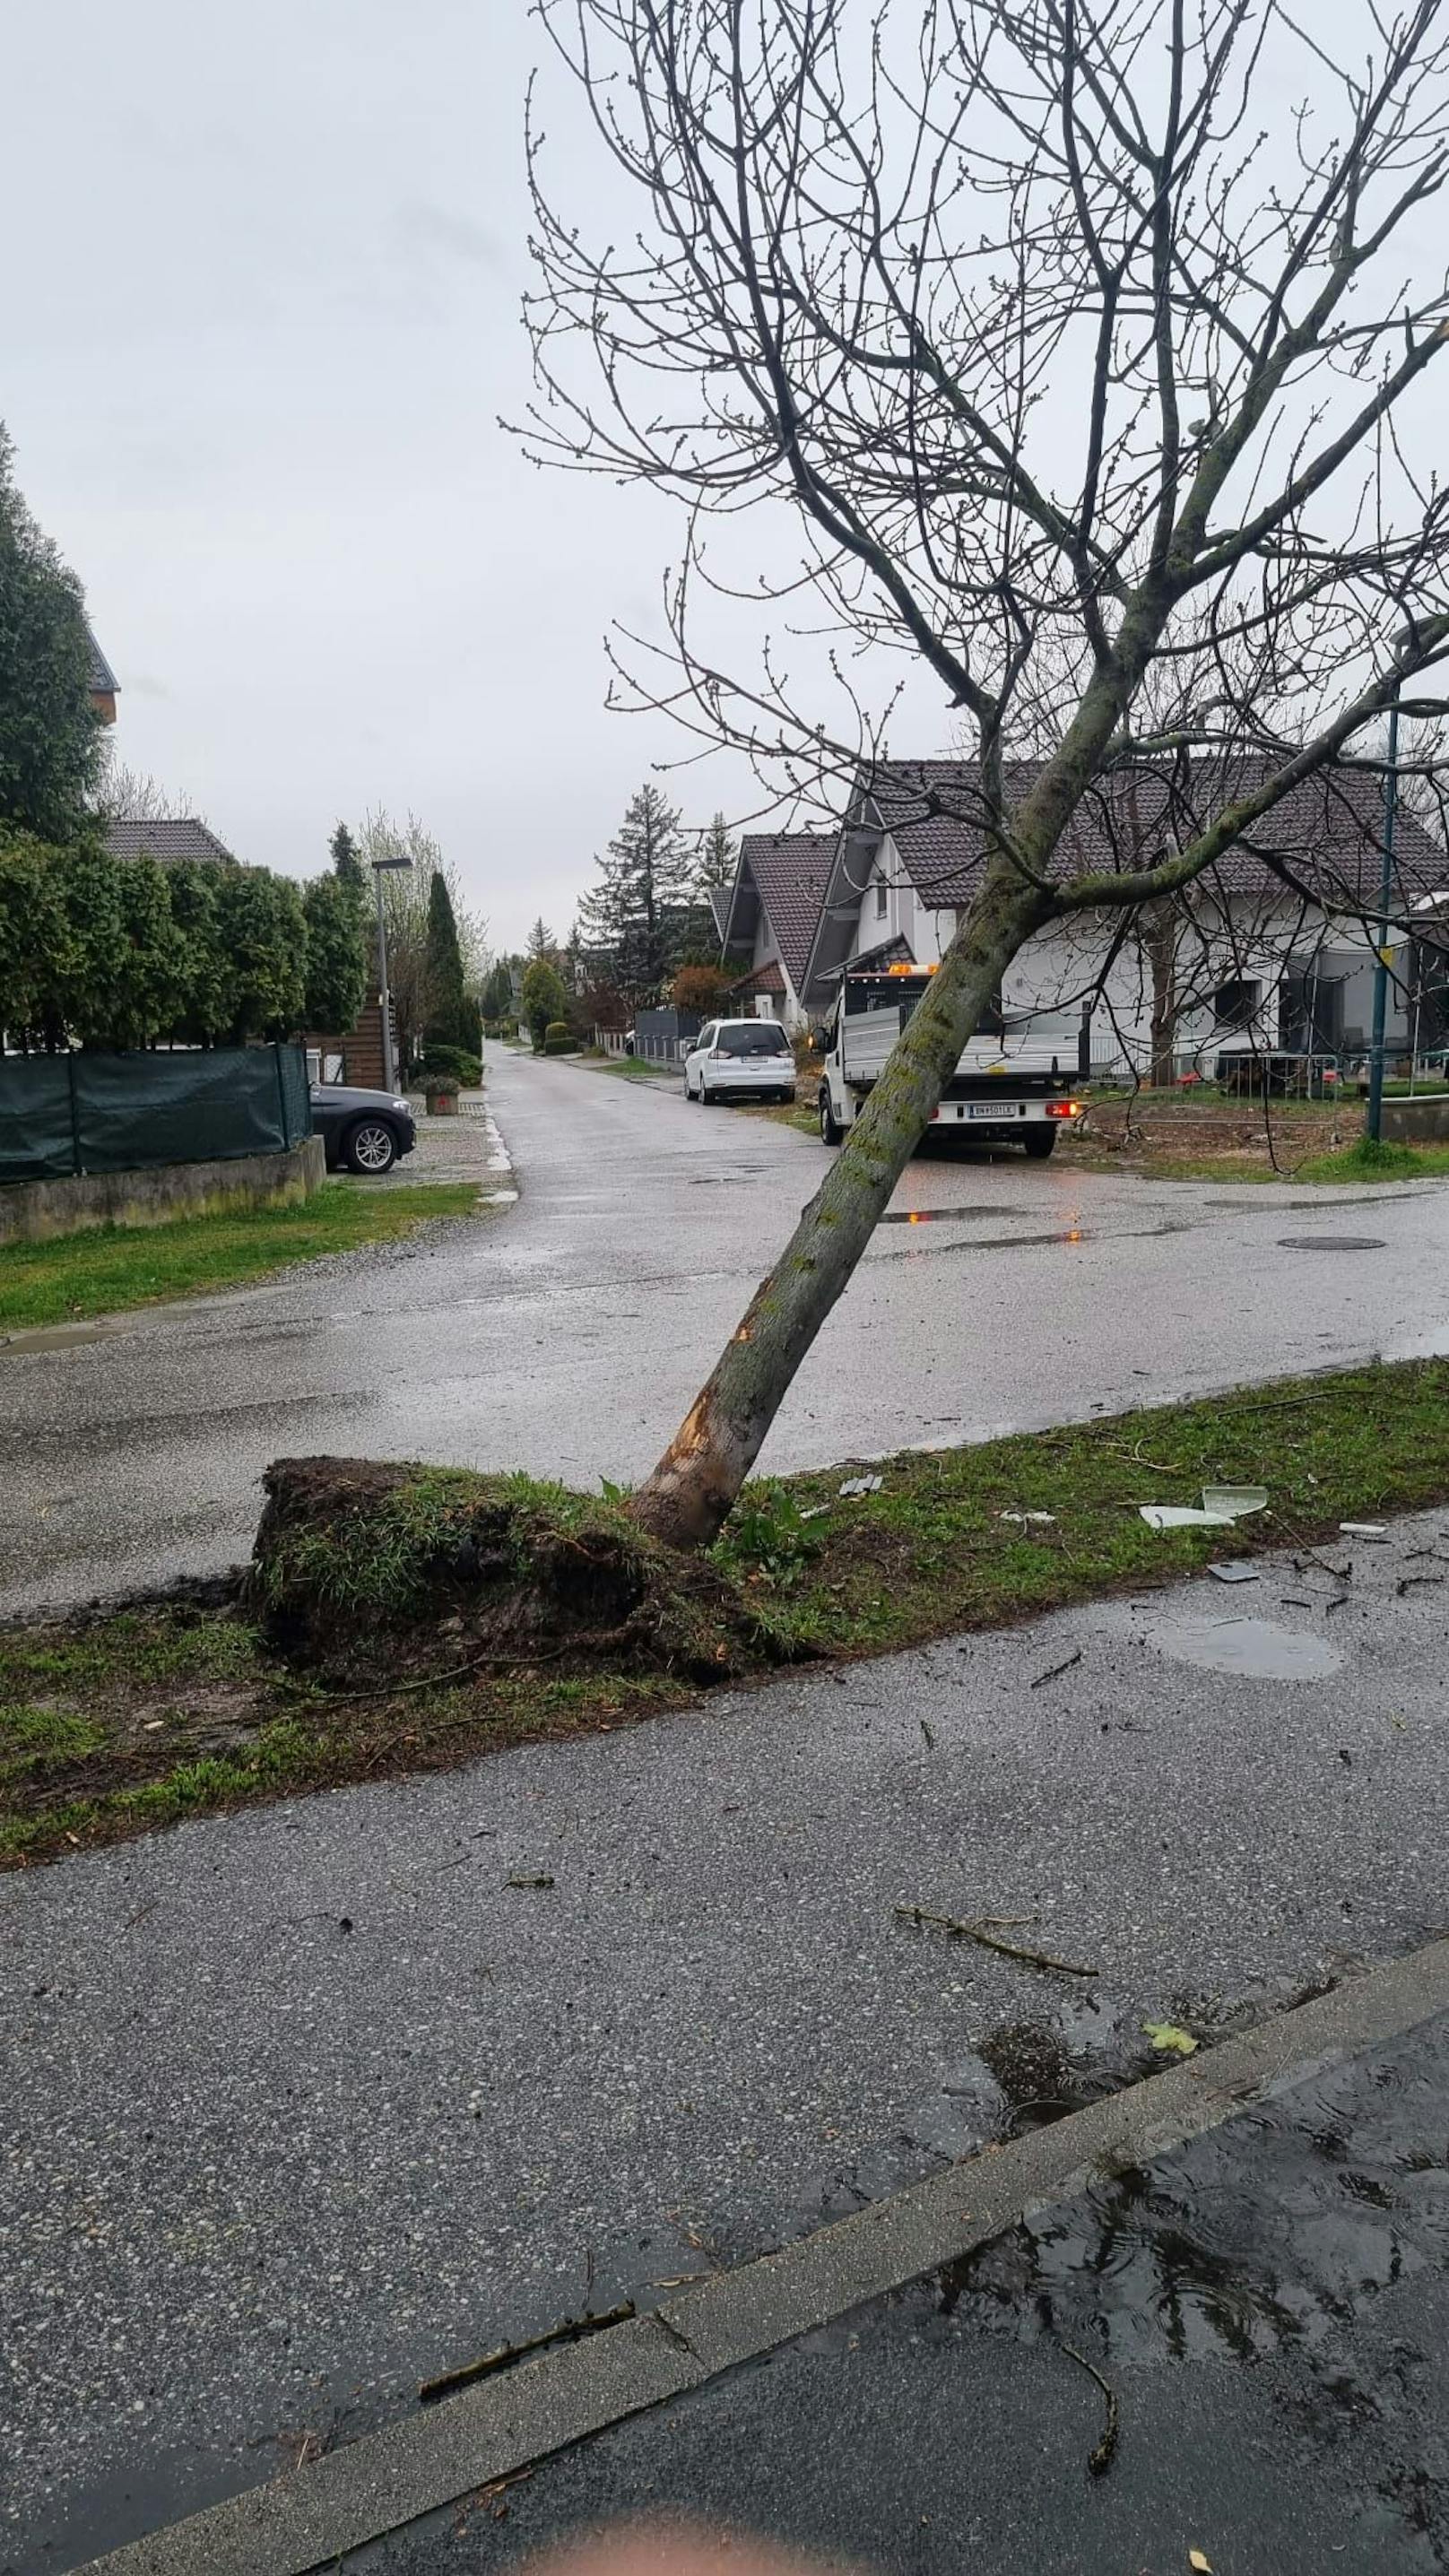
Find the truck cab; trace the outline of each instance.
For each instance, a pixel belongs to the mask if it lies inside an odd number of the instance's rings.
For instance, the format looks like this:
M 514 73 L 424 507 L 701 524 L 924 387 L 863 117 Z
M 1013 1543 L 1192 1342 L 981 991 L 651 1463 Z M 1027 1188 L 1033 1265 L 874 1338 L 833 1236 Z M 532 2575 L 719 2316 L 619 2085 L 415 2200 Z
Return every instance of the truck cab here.
M 1082 1114 L 1083 1103 L 1071 1092 L 1077 1053 L 1078 1022 L 1062 1012 L 1017 1013 L 991 1010 L 966 1045 L 932 1115 L 931 1132 L 952 1132 L 985 1144 L 1017 1143 L 1034 1160 L 1050 1156 L 1062 1126 Z M 845 973 L 826 1031 L 818 1101 L 820 1134 L 826 1145 L 838 1145 L 856 1118 L 935 971 L 897 964 L 881 969 Z

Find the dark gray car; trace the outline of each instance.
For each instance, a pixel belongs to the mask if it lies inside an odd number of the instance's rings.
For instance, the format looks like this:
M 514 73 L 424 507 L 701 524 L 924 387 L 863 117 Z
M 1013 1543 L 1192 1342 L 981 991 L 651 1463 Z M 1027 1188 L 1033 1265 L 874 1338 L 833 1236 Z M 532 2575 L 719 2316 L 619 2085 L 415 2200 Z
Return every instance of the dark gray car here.
M 328 1169 L 344 1166 L 365 1177 L 385 1173 L 398 1158 L 412 1151 L 417 1136 L 412 1109 L 404 1097 L 354 1086 L 313 1083 L 310 1093 L 314 1131 L 322 1137 Z

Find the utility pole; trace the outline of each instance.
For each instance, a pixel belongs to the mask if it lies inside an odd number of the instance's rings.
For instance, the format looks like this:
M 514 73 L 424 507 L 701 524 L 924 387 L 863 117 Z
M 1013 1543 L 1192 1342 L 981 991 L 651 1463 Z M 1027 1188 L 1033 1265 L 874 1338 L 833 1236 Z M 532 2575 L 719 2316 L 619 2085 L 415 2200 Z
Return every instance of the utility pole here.
M 1367 1137 L 1374 1143 L 1381 1141 L 1386 1019 L 1387 1011 L 1390 913 L 1398 786 L 1398 749 L 1399 703 L 1397 689 L 1390 705 L 1386 777 L 1384 788 L 1384 817 L 1381 877 L 1374 986 L 1367 1125 Z
M 372 861 L 375 885 L 380 977 L 381 987 L 380 999 L 385 1087 L 391 1094 L 397 1090 L 397 1074 L 393 1036 L 383 892 L 383 876 L 386 871 L 411 869 L 413 861 L 408 854 Z

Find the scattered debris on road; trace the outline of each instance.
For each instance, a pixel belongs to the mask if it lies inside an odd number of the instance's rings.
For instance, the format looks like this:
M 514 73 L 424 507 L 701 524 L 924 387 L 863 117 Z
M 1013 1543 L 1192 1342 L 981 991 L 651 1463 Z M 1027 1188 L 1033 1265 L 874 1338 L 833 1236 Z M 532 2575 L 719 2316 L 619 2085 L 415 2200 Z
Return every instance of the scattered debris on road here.
M 1339 1533 L 1362 1541 L 1376 1543 L 1386 1541 L 1388 1534 L 1386 1524 L 1365 1522 L 1345 1521 L 1339 1523 Z
M 635 2304 L 627 2299 L 610 2310 L 566 2320 L 533 2337 L 501 2345 L 476 2359 L 419 2383 L 419 2401 L 428 2403 L 558 2344 L 574 2342 L 635 2316 Z
M 1096 2382 L 1106 2402 L 1106 2420 L 1102 2436 L 1090 2455 L 1087 2463 L 1089 2474 L 1095 2477 L 1100 2476 L 1109 2468 L 1117 2448 L 1119 2425 L 1119 2409 L 1116 2394 L 1100 2370 L 1082 2353 L 1072 2345 L 1063 2343 L 1061 2348 Z
M 509 1875 L 505 1883 L 508 1888 L 526 1890 L 549 1890 L 555 1887 L 556 1881 L 552 1875 L 543 1873 L 533 1874 L 514 1873 Z
M 1072 1976 L 1095 1977 L 1100 1973 L 1096 1965 L 1071 1962 L 1046 1952 L 1000 1938 L 1002 1930 L 1033 1922 L 1036 1917 L 1004 1918 L 990 1916 L 968 1919 L 954 1918 L 912 1905 L 897 1904 L 893 1910 L 896 1917 L 922 1928 L 940 1928 L 951 1937 L 970 1939 L 987 1948 L 1041 1969 Z
M 1052 1680 L 1059 1677 L 1082 1661 L 1082 1649 L 1078 1648 L 1063 1660 L 1034 1677 L 1030 1681 L 1028 1687 L 1032 1689 L 1040 1688 Z
M 837 1489 L 840 1497 L 861 1496 L 881 1491 L 885 1479 L 879 1475 L 864 1475 L 845 1480 Z
M 1161 2054 L 1186 2057 L 1196 2053 L 1199 2043 L 1193 2035 L 1174 2023 L 1144 2023 L 1140 2026 L 1154 2050 Z
M 1233 1584 L 1262 1580 L 1260 1569 L 1251 1563 L 1241 1560 L 1210 1563 L 1206 1572 L 1220 1583 Z

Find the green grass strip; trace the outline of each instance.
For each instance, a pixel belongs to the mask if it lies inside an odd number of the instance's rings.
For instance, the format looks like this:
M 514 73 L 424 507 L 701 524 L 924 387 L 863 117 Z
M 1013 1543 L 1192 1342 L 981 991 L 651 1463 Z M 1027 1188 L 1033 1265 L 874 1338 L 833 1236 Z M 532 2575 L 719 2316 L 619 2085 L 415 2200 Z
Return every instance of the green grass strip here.
M 426 1220 L 468 1214 L 478 1203 L 476 1183 L 357 1188 L 345 1181 L 331 1181 L 311 1199 L 293 1206 L 226 1211 L 140 1228 L 110 1227 L 50 1240 L 0 1246 L 0 1326 L 10 1331 L 68 1323 L 147 1304 L 245 1284 L 297 1263 L 406 1235 Z
M 1387 1519 L 1449 1499 L 1449 1359 L 1430 1359 L 1289 1381 L 983 1444 L 878 1460 L 879 1492 L 842 1498 L 846 1467 L 750 1484 L 711 1560 L 753 1612 L 761 1679 L 787 1654 L 859 1658 L 1010 1622 L 1123 1588 L 1146 1590 L 1200 1570 L 1208 1561 L 1288 1546 L 1316 1552 L 1310 1579 L 1327 1590 L 1332 1569 L 1351 1568 L 1355 1546 L 1337 1532 L 1340 1520 Z M 698 1699 L 698 1687 L 667 1673 L 526 1668 L 374 1700 L 329 1698 L 284 1672 L 240 1615 L 157 1608 L 0 1631 L 0 1865 L 24 1863 L 258 1799 L 450 1765 L 509 1744 L 621 1726 Z M 1270 1508 L 1229 1528 L 1154 1532 L 1140 1518 L 1141 1503 L 1199 1504 L 1205 1482 L 1264 1484 Z M 413 1508 L 400 1505 L 387 1524 L 400 1555 L 387 1580 L 406 1589 L 408 1548 L 429 1552 L 439 1503 L 465 1479 L 420 1469 Z M 457 1639 L 439 1637 L 439 1671 L 457 1663 Z M 559 1493 L 510 1479 L 558 1512 Z M 594 1496 L 577 1506 L 595 1517 L 620 1505 Z

